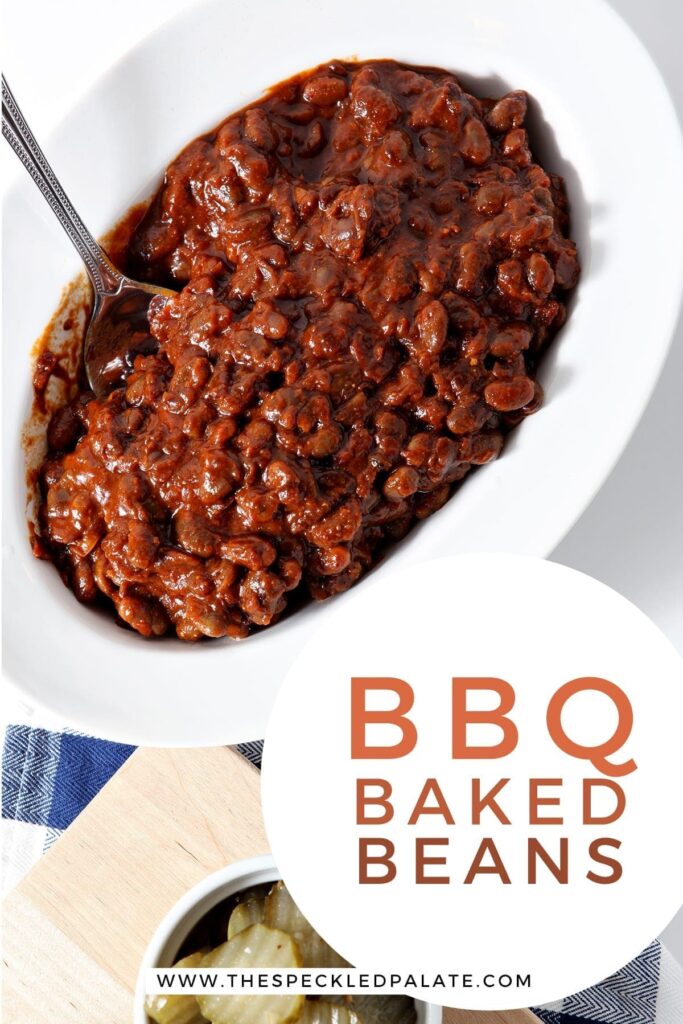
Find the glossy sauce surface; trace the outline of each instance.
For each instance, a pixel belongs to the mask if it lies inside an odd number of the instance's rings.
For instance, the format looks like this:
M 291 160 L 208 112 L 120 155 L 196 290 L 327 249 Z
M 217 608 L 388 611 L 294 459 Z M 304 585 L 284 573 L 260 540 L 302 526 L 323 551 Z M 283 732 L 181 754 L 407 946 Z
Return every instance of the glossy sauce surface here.
M 100 401 L 86 391 L 53 417 L 42 478 L 41 538 L 36 553 L 53 559 L 81 601 L 107 600 L 124 622 L 147 637 L 174 630 L 182 639 L 242 635 L 276 620 L 296 592 L 321 599 L 347 588 L 417 521 L 439 508 L 470 469 L 498 456 L 508 430 L 539 407 L 542 396 L 535 375 L 539 357 L 566 317 L 565 300 L 579 278 L 576 247 L 568 238 L 567 204 L 562 181 L 535 163 L 524 126 L 527 95 L 516 91 L 496 101 L 468 96 L 451 73 L 383 62 L 332 63 L 284 83 L 189 146 L 177 157 L 128 248 L 126 269 L 132 276 L 181 289 L 174 299 L 154 305 L 150 323 L 158 351 L 137 358 L 126 385 Z

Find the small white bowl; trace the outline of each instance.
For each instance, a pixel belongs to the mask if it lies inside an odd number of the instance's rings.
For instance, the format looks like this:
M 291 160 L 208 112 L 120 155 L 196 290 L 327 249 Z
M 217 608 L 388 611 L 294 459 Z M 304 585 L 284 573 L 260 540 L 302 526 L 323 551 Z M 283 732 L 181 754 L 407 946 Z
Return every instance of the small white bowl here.
M 278 880 L 280 875 L 271 856 L 265 855 L 234 863 L 209 875 L 185 894 L 166 915 L 156 930 L 144 955 L 137 980 L 134 1010 L 134 1024 L 151 1024 L 144 1008 L 146 970 L 151 968 L 172 966 L 185 939 L 206 914 L 221 902 L 247 888 Z M 415 1000 L 417 1013 L 417 1024 L 442 1024 L 442 1007 Z

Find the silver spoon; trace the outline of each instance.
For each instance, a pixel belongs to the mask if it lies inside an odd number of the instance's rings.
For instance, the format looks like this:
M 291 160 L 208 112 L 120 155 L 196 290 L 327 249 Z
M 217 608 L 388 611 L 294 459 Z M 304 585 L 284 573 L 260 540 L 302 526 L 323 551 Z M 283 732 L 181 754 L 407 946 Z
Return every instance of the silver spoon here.
M 29 128 L 3 75 L 2 80 L 2 133 L 26 168 L 66 231 L 83 261 L 94 291 L 93 307 L 83 346 L 84 367 L 90 387 L 98 397 L 104 397 L 114 388 L 121 385 L 130 371 L 136 354 L 152 351 L 157 347 L 147 325 L 150 303 L 158 296 L 169 297 L 173 292 L 163 288 L 132 281 L 118 271 L 84 225 L 67 196 Z

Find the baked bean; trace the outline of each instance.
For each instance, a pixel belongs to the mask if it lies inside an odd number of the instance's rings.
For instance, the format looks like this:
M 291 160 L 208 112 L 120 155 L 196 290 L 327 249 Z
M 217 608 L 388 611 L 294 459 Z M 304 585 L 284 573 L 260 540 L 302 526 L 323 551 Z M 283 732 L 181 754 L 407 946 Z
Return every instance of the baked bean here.
M 526 376 L 520 376 L 505 380 L 500 380 L 487 384 L 484 390 L 484 396 L 487 403 L 490 407 L 499 412 L 511 412 L 521 409 L 531 401 L 534 396 L 534 382 Z
M 269 567 L 277 559 L 277 551 L 274 545 L 264 538 L 253 536 L 231 538 L 221 544 L 221 553 L 233 563 L 255 570 Z
M 71 404 L 56 410 L 51 417 L 47 432 L 47 442 L 50 449 L 55 452 L 72 450 L 83 430 L 81 422 L 76 410 Z
M 361 525 L 362 519 L 360 504 L 354 500 L 344 505 L 312 527 L 309 533 L 310 538 L 318 547 L 333 547 L 342 542 L 352 541 Z
M 85 603 L 89 603 L 95 600 L 98 592 L 97 585 L 91 565 L 87 560 L 84 559 L 74 560 L 73 569 L 70 579 L 70 584 L 79 601 Z
M 451 433 L 457 435 L 471 433 L 481 428 L 487 419 L 487 412 L 483 405 L 477 401 L 473 403 L 464 403 L 453 406 L 446 419 L 448 428 Z
M 128 531 L 127 546 L 128 558 L 131 564 L 135 569 L 142 570 L 150 569 L 155 563 L 160 544 L 160 540 L 152 526 L 143 520 L 129 520 L 127 525 Z M 201 529 L 206 529 L 200 519 Z M 176 529 L 177 527 L 178 517 L 176 517 Z M 211 554 L 211 548 L 207 553 Z
M 545 299 L 552 290 L 555 281 L 555 277 L 551 266 L 546 257 L 540 253 L 534 253 L 529 258 L 527 262 L 527 276 L 530 284 L 537 295 Z
M 479 188 L 475 200 L 477 211 L 482 214 L 494 215 L 501 212 L 509 195 L 509 191 L 505 186 L 498 182 L 490 182 L 484 184 Z
M 208 527 L 202 517 L 186 509 L 180 509 L 174 518 L 175 536 L 177 543 L 188 552 L 207 559 L 216 552 L 218 545 L 218 538 Z
M 284 595 L 287 587 L 280 577 L 266 570 L 248 571 L 240 588 L 240 602 L 244 611 L 256 625 L 268 625 L 276 615 L 284 609 Z
M 419 363 L 425 370 L 438 363 L 438 357 L 446 342 L 448 326 L 448 315 L 443 305 L 437 300 L 432 300 L 418 312 L 415 322 L 418 336 L 417 350 Z
M 491 108 L 486 117 L 486 122 L 495 132 L 506 132 L 512 129 L 521 127 L 525 120 L 527 109 L 527 94 L 522 91 L 513 91 L 502 98 Z
M 335 76 L 323 75 L 310 79 L 305 85 L 302 93 L 303 97 L 307 102 L 321 106 L 326 106 L 334 104 L 343 99 L 347 94 L 348 89 L 345 79 Z
M 146 637 L 162 635 L 168 629 L 168 620 L 161 607 L 158 604 L 130 595 L 116 599 L 116 610 L 121 619 L 139 633 Z
M 395 470 L 388 478 L 385 483 L 383 490 L 384 495 L 390 499 L 397 498 L 401 499 L 411 497 L 419 488 L 420 477 L 416 470 L 406 466 Z
M 266 152 L 271 152 L 275 149 L 277 142 L 277 137 L 272 124 L 264 111 L 257 107 L 252 107 L 245 112 L 243 128 L 245 137 L 254 145 Z
M 361 84 L 356 87 L 355 82 L 352 91 L 352 109 L 358 122 L 362 125 L 366 141 L 371 142 L 382 137 L 390 126 L 396 121 L 399 115 L 399 108 L 391 95 L 372 84 Z
M 343 545 L 335 545 L 337 546 L 321 549 L 314 549 L 311 556 L 311 565 L 317 573 L 324 577 L 333 576 L 337 576 L 349 567 L 351 559 L 351 553 L 349 548 Z
M 528 145 L 527 134 L 525 130 L 521 128 L 513 128 L 504 138 L 502 146 L 502 151 L 504 155 L 520 166 L 525 167 L 529 165 L 533 159 Z
M 465 123 L 460 144 L 460 151 L 467 162 L 479 166 L 485 164 L 491 154 L 491 144 L 489 136 L 482 121 L 476 118 L 471 118 Z
M 462 439 L 460 442 L 458 455 L 461 462 L 477 465 L 483 465 L 497 458 L 503 446 L 503 435 L 495 430 L 472 435 Z

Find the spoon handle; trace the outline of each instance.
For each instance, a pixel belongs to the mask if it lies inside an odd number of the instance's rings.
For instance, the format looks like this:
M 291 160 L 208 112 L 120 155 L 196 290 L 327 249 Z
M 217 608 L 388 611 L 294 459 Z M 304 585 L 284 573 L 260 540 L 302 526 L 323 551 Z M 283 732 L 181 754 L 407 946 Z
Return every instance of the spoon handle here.
M 118 292 L 124 278 L 113 266 L 104 252 L 84 225 L 63 189 L 25 120 L 3 74 L 2 76 L 2 133 L 33 179 L 66 231 L 82 259 L 94 288 L 97 294 L 112 294 Z

